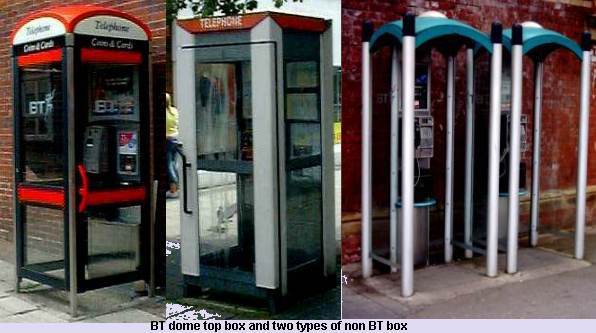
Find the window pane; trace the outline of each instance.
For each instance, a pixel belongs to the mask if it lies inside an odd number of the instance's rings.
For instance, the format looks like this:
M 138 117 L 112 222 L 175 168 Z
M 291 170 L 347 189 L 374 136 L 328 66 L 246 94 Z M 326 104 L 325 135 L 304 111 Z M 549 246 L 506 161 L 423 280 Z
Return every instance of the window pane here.
M 42 66 L 28 67 L 21 70 L 21 107 L 23 140 L 24 168 L 23 172 L 25 181 L 59 185 L 63 177 L 63 153 L 62 130 L 66 125 L 63 121 L 63 100 L 62 74 L 59 63 Z

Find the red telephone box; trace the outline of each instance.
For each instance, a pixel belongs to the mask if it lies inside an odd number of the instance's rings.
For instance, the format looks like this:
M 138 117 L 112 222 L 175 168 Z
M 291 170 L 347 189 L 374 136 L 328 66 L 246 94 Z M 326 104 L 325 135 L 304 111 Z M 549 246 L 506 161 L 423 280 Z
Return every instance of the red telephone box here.
M 78 5 L 53 8 L 32 14 L 20 22 L 13 31 L 14 118 L 15 208 L 17 291 L 20 281 L 24 278 L 70 292 L 71 310 L 76 315 L 76 293 L 137 280 L 149 281 L 150 228 L 149 109 L 149 72 L 148 55 L 151 32 L 143 22 L 123 12 L 95 6 Z

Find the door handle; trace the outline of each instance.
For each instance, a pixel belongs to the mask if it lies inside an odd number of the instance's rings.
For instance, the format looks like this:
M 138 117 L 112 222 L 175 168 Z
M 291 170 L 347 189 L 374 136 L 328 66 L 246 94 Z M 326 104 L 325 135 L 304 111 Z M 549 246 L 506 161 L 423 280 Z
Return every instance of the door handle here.
M 78 212 L 81 213 L 85 211 L 87 207 L 89 189 L 88 191 L 89 181 L 87 176 L 87 172 L 85 166 L 81 164 L 80 163 L 77 167 L 78 172 L 81 178 L 81 186 L 78 190 L 78 194 L 80 195 L 81 200 L 78 206 Z
M 187 170 L 192 166 L 191 164 L 187 162 L 187 158 L 182 149 L 183 144 L 179 142 L 176 147 L 176 151 L 180 156 L 182 160 L 183 168 L 183 172 L 182 176 L 183 180 L 183 210 L 185 214 L 190 214 L 194 213 L 188 208 L 188 187 Z

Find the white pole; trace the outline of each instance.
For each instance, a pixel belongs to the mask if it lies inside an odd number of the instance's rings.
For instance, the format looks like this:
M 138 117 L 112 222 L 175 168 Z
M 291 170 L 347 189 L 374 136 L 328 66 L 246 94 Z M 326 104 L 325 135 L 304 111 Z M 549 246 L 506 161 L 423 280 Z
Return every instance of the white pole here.
M 452 236 L 453 228 L 453 199 L 454 155 L 454 140 L 453 136 L 454 128 L 454 79 L 454 56 L 450 54 L 447 58 L 447 81 L 446 136 L 446 149 L 445 190 L 445 208 L 444 253 L 444 258 L 446 263 L 451 262 L 453 254 Z
M 398 124 L 399 118 L 399 94 L 400 92 L 398 79 L 400 74 L 399 63 L 399 56 L 397 47 L 394 47 L 392 55 L 391 88 L 391 132 L 390 155 L 391 160 L 390 183 L 390 261 L 392 265 L 391 269 L 392 273 L 397 271 L 397 222 L 398 216 L 397 212 L 398 192 L 398 144 L 399 128 Z
M 501 92 L 502 56 L 502 27 L 500 23 L 492 23 L 491 40 L 493 44 L 493 50 L 491 61 L 490 106 L 489 149 L 489 169 L 488 173 L 489 177 L 488 190 L 488 211 L 487 215 L 488 221 L 487 235 L 486 272 L 487 276 L 492 277 L 497 276 L 498 234 L 498 209 L 499 187 L 500 134 Z
M 591 37 L 589 32 L 583 33 L 582 46 L 581 83 L 580 120 L 578 151 L 578 164 L 576 216 L 575 245 L 575 258 L 579 259 L 583 259 L 584 255 L 584 238 L 586 202 L 587 173 L 588 151 L 589 119 L 590 105 L 590 81 L 591 59 Z
M 474 133 L 474 48 L 467 48 L 466 53 L 466 80 L 467 88 L 466 111 L 466 130 L 465 179 L 464 236 L 464 242 L 466 246 L 470 247 L 473 245 L 472 238 L 473 203 L 473 185 Z M 473 258 L 473 251 L 466 247 L 465 252 L 465 258 Z
M 413 296 L 414 288 L 413 274 L 414 262 L 414 239 L 413 235 L 414 223 L 414 151 L 414 97 L 415 75 L 415 15 L 408 13 L 404 18 L 403 22 L 402 61 L 403 66 L 402 71 L 402 91 L 403 95 L 402 130 L 402 180 L 401 185 L 402 197 L 402 214 L 401 225 L 402 229 L 401 254 L 401 292 L 403 297 Z
M 533 117 L 534 121 L 533 130 L 533 148 L 532 171 L 531 214 L 530 245 L 533 247 L 537 246 L 538 236 L 537 230 L 539 221 L 540 189 L 540 167 L 541 145 L 541 131 L 542 109 L 542 92 L 543 70 L 543 62 L 538 60 L 535 64 L 535 76 L 534 80 L 535 86 L 534 114 Z
M 372 223 L 372 177 L 371 173 L 372 169 L 372 140 L 371 85 L 371 69 L 369 47 L 369 43 L 372 32 L 372 24 L 366 21 L 363 26 L 362 61 L 362 215 L 361 230 L 362 272 L 363 277 L 368 279 L 372 274 L 372 260 L 371 249 L 372 237 L 371 233 Z
M 512 34 L 511 73 L 512 79 L 510 133 L 509 174 L 509 179 L 508 224 L 507 251 L 507 272 L 511 274 L 517 272 L 518 233 L 519 215 L 519 209 L 520 145 L 521 108 L 522 92 L 523 57 L 522 42 L 522 26 L 515 24 L 512 29 Z

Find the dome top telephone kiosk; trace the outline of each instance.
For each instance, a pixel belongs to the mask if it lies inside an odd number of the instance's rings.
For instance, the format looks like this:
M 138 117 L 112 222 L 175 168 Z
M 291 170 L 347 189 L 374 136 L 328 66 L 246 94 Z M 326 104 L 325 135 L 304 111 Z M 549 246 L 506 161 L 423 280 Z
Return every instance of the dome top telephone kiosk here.
M 77 316 L 77 293 L 138 280 L 145 280 L 151 284 L 150 249 L 151 230 L 150 225 L 149 112 L 149 68 L 148 55 L 151 32 L 143 22 L 123 12 L 96 6 L 76 5 L 48 9 L 30 15 L 18 23 L 12 34 L 14 97 L 15 228 L 17 291 L 23 278 L 69 292 L 72 315 Z

